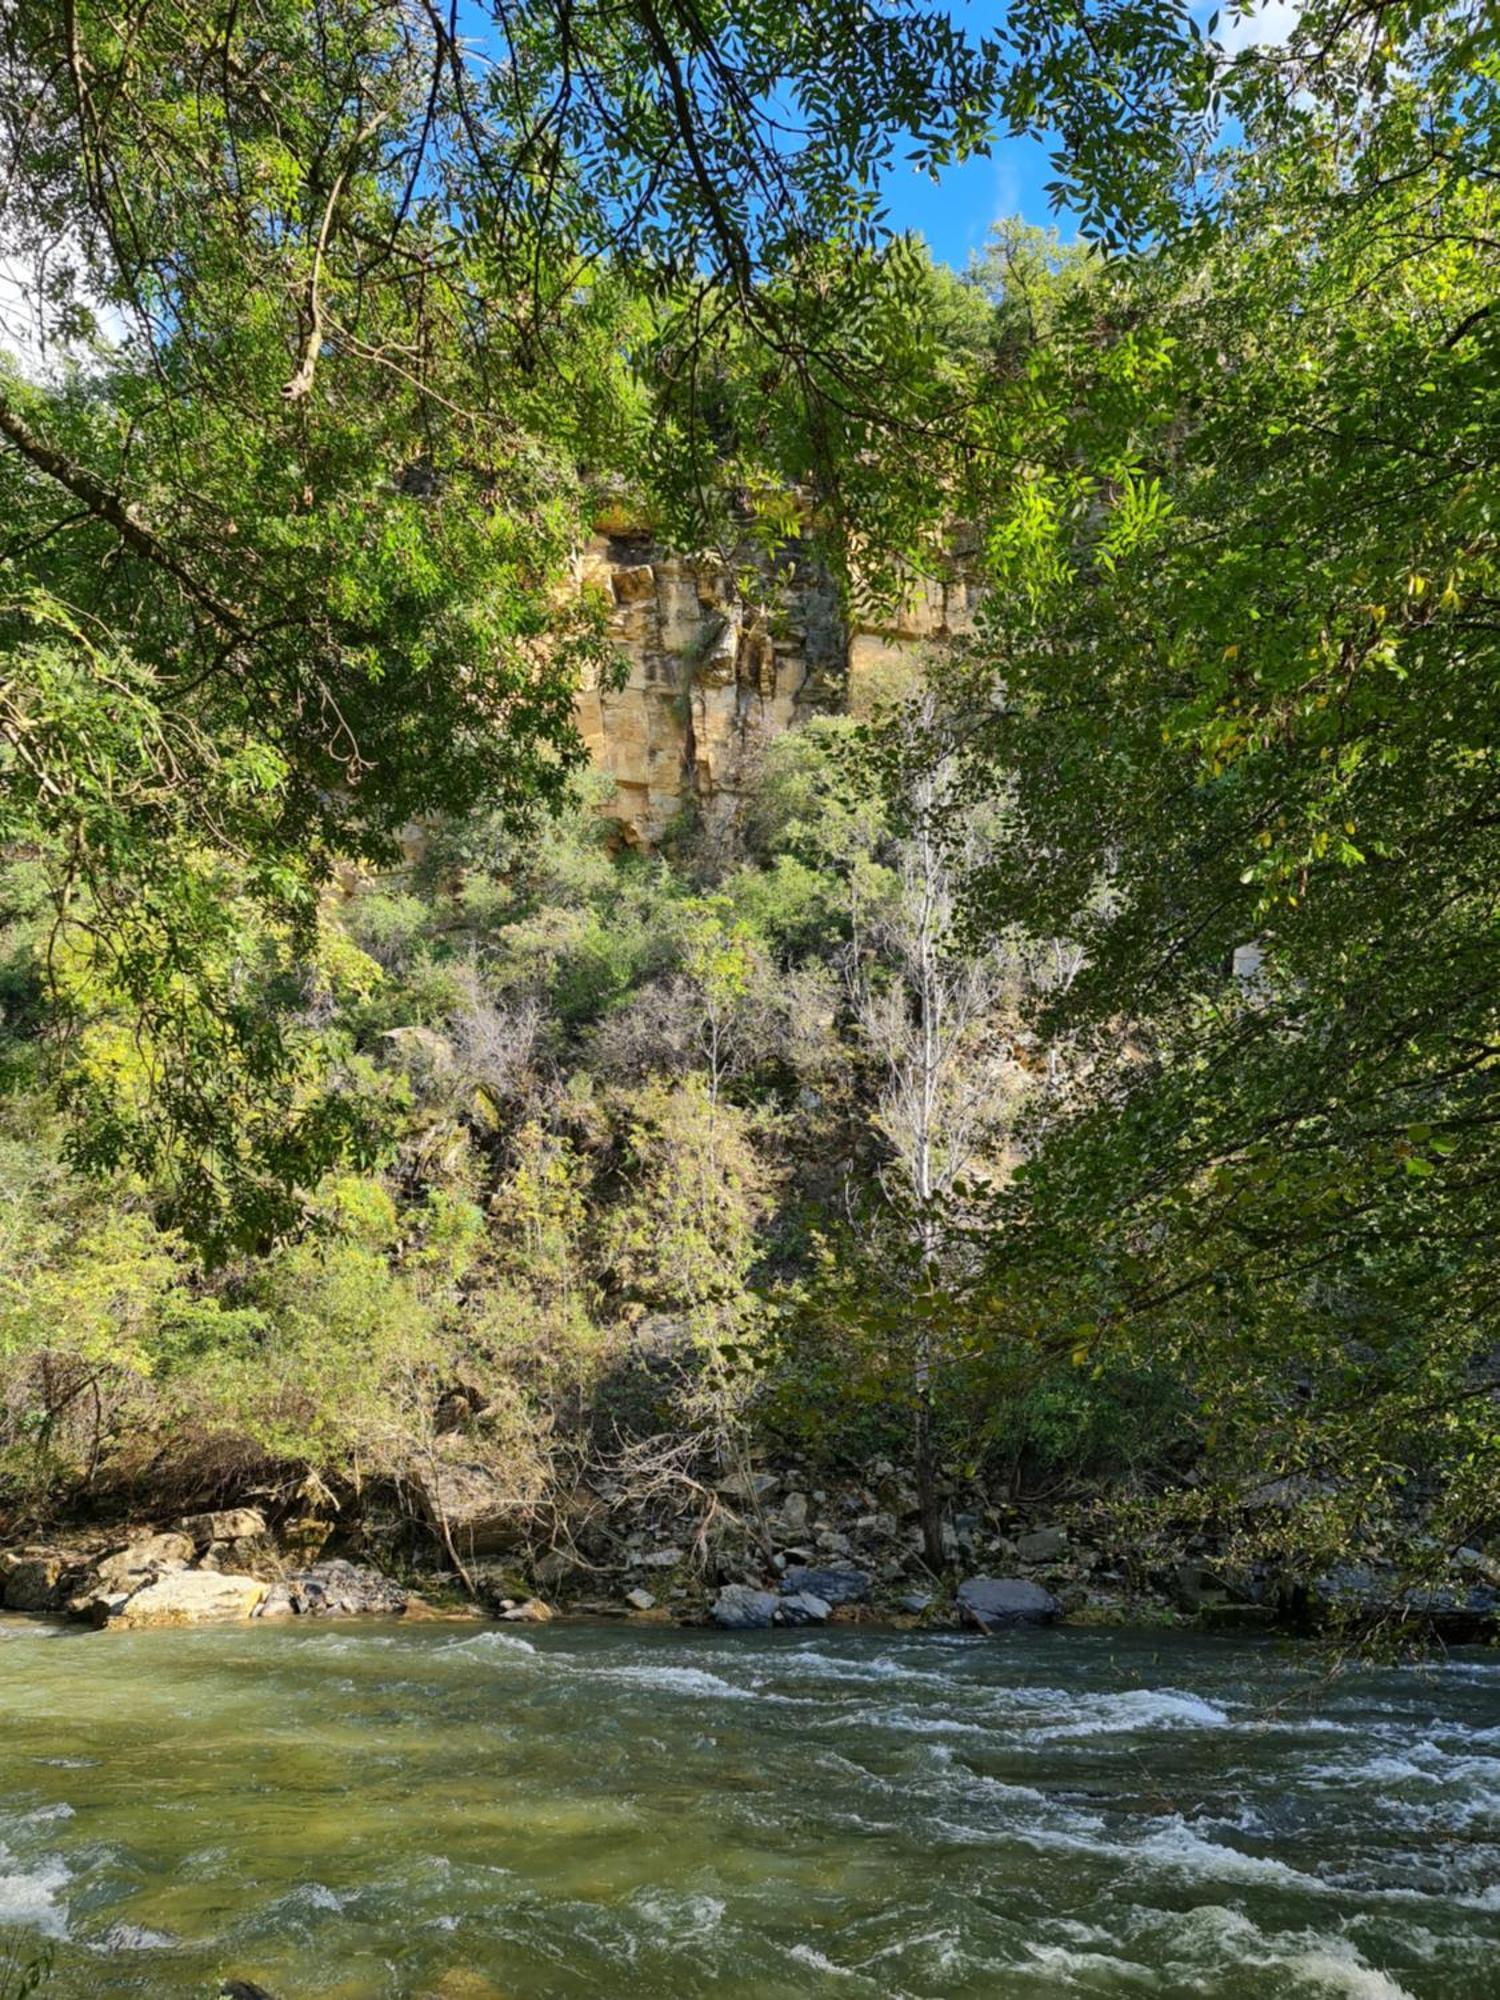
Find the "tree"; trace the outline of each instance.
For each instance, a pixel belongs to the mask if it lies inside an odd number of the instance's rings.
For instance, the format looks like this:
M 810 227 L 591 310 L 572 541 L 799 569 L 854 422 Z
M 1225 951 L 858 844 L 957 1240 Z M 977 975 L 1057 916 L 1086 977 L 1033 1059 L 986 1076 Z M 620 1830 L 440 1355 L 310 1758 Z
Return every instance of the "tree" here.
M 996 587 L 968 685 L 978 768 L 1013 775 L 1017 839 L 971 903 L 974 922 L 1076 935 L 1088 962 L 1049 1015 L 1088 1051 L 1090 1094 L 1048 1135 L 996 1216 L 991 1270 L 1009 1323 L 1085 1366 L 1166 1358 L 1193 1387 L 1226 1497 L 1280 1469 L 1329 1483 L 1307 1535 L 1346 1537 L 1385 1518 L 1397 1494 L 1432 1507 L 1428 1532 L 1459 1541 L 1500 1495 L 1493 1232 L 1495 1056 L 1500 1047 L 1494 788 L 1497 572 L 1494 24 L 1459 10 L 1380 15 L 1329 41 L 1329 14 L 1311 16 L 1279 64 L 1302 84 L 1295 102 L 1267 94 L 1222 188 L 1216 235 L 1184 238 L 1062 300 L 1028 362 L 1015 418 L 1028 470 L 997 506 L 989 545 Z M 1258 971 L 1236 975 L 1236 949 L 1254 940 Z
M 1016 1083 L 1000 1009 L 1003 998 L 1016 999 L 1017 956 L 1001 942 L 972 943 L 960 930 L 958 899 L 962 884 L 994 854 L 998 833 L 995 805 L 959 795 L 960 761 L 952 722 L 930 685 L 911 695 L 884 731 L 890 814 L 895 831 L 886 859 L 893 886 L 868 923 L 861 950 L 851 959 L 851 995 L 862 1038 L 883 1072 L 873 1119 L 891 1154 L 880 1180 L 891 1217 L 906 1240 L 895 1277 L 904 1269 L 907 1293 L 931 1294 L 951 1279 L 958 1205 L 968 1177 L 991 1161 Z M 913 1461 L 926 1559 L 937 1570 L 945 1561 L 935 1448 L 933 1380 L 935 1315 L 917 1309 L 912 1322 Z
M 474 20 L 428 0 L 145 1 L 125 22 L 106 0 L 16 0 L 0 28 L 0 255 L 33 273 L 29 348 L 73 358 L 49 381 L 0 378 L 0 473 L 9 531 L 0 558 L 2 839 L 35 841 L 52 872 L 59 924 L 149 1049 L 150 1106 L 121 1101 L 97 1078 L 80 1092 L 79 1157 L 101 1167 L 127 1162 L 178 1184 L 184 1221 L 208 1239 L 261 1238 L 295 1220 L 298 1189 L 363 1146 L 357 1110 L 292 1084 L 281 1010 L 246 1016 L 227 944 L 248 914 L 282 931 L 289 983 L 316 930 L 319 888 L 337 855 L 384 862 L 410 819 L 498 804 L 519 824 L 555 803 L 578 751 L 569 699 L 598 627 L 559 591 L 593 479 L 654 466 L 669 519 L 724 515 L 728 494 L 812 478 L 829 524 L 863 509 L 869 570 L 885 566 L 898 513 L 863 471 L 878 438 L 899 444 L 901 538 L 918 548 L 945 496 L 968 391 L 934 347 L 934 274 L 905 246 L 884 244 L 878 186 L 899 149 L 932 169 L 986 146 L 997 127 L 1054 129 L 1067 184 L 1107 228 L 1150 227 L 1184 158 L 1178 119 L 1208 111 L 1210 66 L 1173 0 L 1115 0 L 1070 14 L 1022 0 L 999 37 L 969 37 L 936 5 L 701 6 L 698 0 L 528 0 Z M 726 354 L 739 386 L 764 376 L 796 419 L 725 442 L 710 420 L 711 381 Z M 239 1114 L 249 1095 L 281 1104 L 252 1139 Z

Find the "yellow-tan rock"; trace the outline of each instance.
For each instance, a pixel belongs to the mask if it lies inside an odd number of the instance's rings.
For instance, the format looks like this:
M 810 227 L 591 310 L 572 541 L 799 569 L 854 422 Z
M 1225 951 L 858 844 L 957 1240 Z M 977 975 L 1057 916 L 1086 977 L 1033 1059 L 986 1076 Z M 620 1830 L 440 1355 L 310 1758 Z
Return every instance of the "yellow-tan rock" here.
M 111 1629 L 136 1629 L 230 1622 L 249 1619 L 267 1594 L 268 1584 L 254 1577 L 199 1570 L 182 1570 L 161 1576 L 132 1593 L 99 1620 Z

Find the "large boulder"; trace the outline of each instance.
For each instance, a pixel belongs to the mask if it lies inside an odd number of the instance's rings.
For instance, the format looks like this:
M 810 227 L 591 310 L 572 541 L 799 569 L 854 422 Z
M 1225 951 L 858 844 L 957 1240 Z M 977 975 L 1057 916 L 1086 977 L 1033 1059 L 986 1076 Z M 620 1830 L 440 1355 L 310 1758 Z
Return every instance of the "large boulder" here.
M 832 1606 L 868 1602 L 873 1580 L 869 1573 L 853 1567 L 837 1566 L 819 1567 L 789 1564 L 780 1581 L 780 1591 L 789 1596 L 808 1592 Z
M 517 1549 L 523 1537 L 523 1518 L 514 1493 L 496 1469 L 477 1458 L 457 1456 L 435 1457 L 417 1476 L 417 1486 L 424 1512 L 440 1539 L 450 1539 L 461 1557 L 503 1554 Z
M 831 1604 L 808 1590 L 782 1597 L 776 1615 L 776 1622 L 784 1626 L 798 1627 L 826 1623 L 831 1614 Z
M 70 1615 L 101 1623 L 112 1617 L 135 1592 L 160 1578 L 185 1570 L 194 1552 L 191 1539 L 180 1533 L 144 1534 L 97 1560 L 92 1566 L 68 1579 L 69 1591 L 64 1607 Z
M 1019 1537 L 1015 1543 L 1018 1559 L 1028 1563 L 1043 1563 L 1056 1561 L 1066 1553 L 1067 1537 L 1064 1530 L 1050 1526 L 1036 1529 Z
M 256 1508 L 235 1508 L 191 1515 L 180 1519 L 176 1525 L 177 1531 L 189 1538 L 195 1547 L 204 1548 L 213 1543 L 255 1540 L 267 1535 L 267 1525 L 264 1515 Z
M 502 1622 L 537 1624 L 550 1622 L 555 1614 L 542 1598 L 529 1597 L 518 1602 L 502 1603 L 495 1615 Z
M 778 1608 L 778 1599 L 773 1593 L 743 1584 L 729 1584 L 720 1590 L 711 1611 L 713 1622 L 724 1629 L 737 1630 L 769 1629 L 772 1625 Z
M 1036 1583 L 1026 1579 L 975 1577 L 962 1581 L 957 1594 L 958 1609 L 965 1621 L 985 1631 L 1005 1626 L 1049 1624 L 1058 1616 L 1061 1608 L 1056 1597 Z
M 268 1585 L 259 1578 L 185 1569 L 159 1576 L 115 1604 L 108 1599 L 97 1599 L 96 1621 L 113 1629 L 136 1629 L 230 1622 L 251 1617 L 266 1596 Z
M 0 1600 L 8 1610 L 37 1614 L 50 1611 L 57 1607 L 60 1595 L 60 1583 L 66 1564 L 65 1558 L 56 1551 L 44 1549 L 25 1549 L 0 1555 Z

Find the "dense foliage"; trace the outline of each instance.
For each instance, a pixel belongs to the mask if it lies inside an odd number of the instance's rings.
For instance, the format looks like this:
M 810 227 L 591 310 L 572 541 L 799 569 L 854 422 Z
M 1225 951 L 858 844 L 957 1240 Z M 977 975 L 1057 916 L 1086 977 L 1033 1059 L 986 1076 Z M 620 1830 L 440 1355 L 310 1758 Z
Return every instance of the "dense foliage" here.
M 1482 1533 L 1500 1511 L 1492 1079 L 1500 1046 L 1495 833 L 1500 32 L 1482 6 L 1311 4 L 1282 43 L 1228 53 L 1170 0 L 1014 8 L 987 39 L 919 6 L 522 5 L 476 21 L 395 0 L 195 7 L 21 4 L 0 29 L 4 247 L 31 261 L 50 351 L 0 378 L 0 815 L 6 1221 L 0 1304 L 5 1479 L 37 1501 L 111 1480 L 412 1479 L 458 1408 L 534 1506 L 563 1459 L 657 1429 L 727 1453 L 754 1431 L 828 1454 L 909 1456 L 936 1564 L 943 1464 L 1109 1470 L 1223 1513 L 1272 1474 L 1297 1475 L 1305 1550 L 1416 1528 L 1430 1550 Z M 612 672 L 603 610 L 570 572 L 580 535 L 623 492 L 667 534 L 750 565 L 796 542 L 865 617 L 890 615 L 915 574 L 959 571 L 985 594 L 978 635 L 934 658 L 872 727 L 825 715 L 779 742 L 728 843 L 686 827 L 657 858 L 614 851 L 570 719 L 579 674 Z M 880 233 L 879 180 L 901 149 L 935 168 L 1011 130 L 1048 131 L 1082 243 L 1007 226 L 963 279 Z

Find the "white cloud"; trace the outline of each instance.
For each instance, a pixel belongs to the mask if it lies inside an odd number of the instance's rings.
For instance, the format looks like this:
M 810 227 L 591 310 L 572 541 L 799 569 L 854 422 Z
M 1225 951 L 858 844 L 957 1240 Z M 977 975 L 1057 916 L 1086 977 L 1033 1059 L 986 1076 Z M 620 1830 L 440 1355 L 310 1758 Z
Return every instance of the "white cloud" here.
M 1221 47 L 1230 55 L 1254 46 L 1280 46 L 1290 39 L 1302 12 L 1302 0 L 1267 0 L 1247 13 L 1234 13 L 1227 5 L 1222 9 L 1216 37 Z

